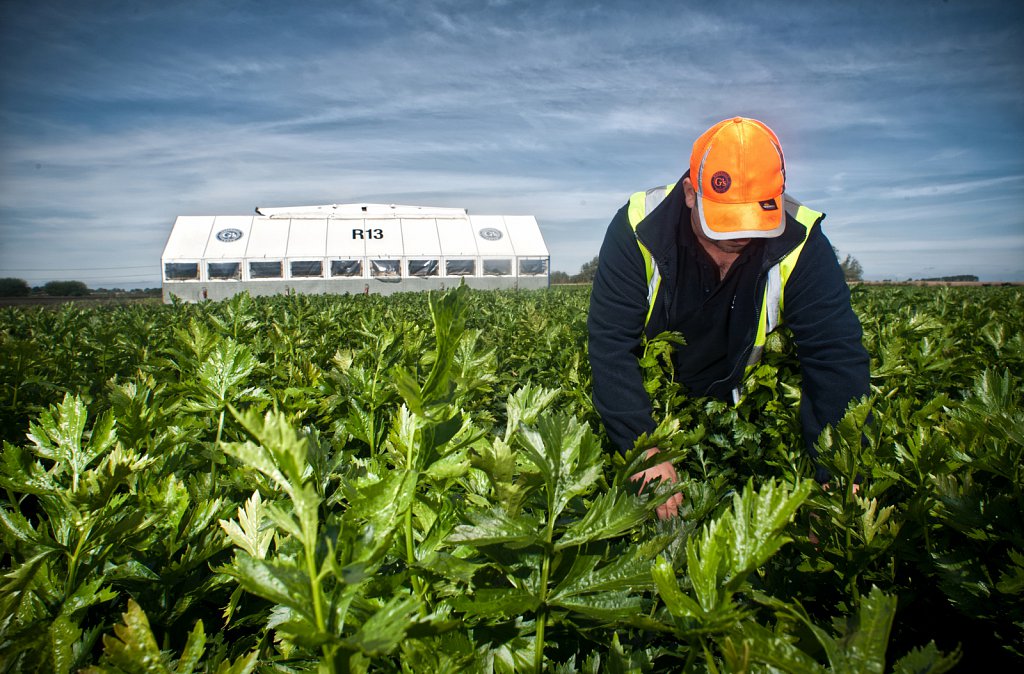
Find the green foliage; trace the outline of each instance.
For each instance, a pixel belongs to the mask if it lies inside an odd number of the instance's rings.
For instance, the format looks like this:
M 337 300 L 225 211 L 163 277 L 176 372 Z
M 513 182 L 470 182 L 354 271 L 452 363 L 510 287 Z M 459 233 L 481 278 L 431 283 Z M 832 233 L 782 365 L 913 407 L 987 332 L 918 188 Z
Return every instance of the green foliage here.
M 5 617 L 0 657 L 13 666 L 68 671 L 86 658 L 99 630 L 92 620 L 93 607 L 118 597 L 114 587 L 135 581 L 162 581 L 146 552 L 167 553 L 166 543 L 182 536 L 176 526 L 189 510 L 188 498 L 173 475 L 150 484 L 139 474 L 157 476 L 159 460 L 122 447 L 117 441 L 114 422 L 109 412 L 101 416 L 88 432 L 85 404 L 67 394 L 62 403 L 41 414 L 38 422 L 31 425 L 29 449 L 5 444 L 0 482 L 11 500 L 0 508 L 0 522 L 13 570 L 7 577 L 0 609 Z M 202 537 L 186 531 L 182 543 L 199 544 Z M 189 554 L 204 557 L 210 549 L 198 544 Z M 166 555 L 165 563 L 180 563 L 179 555 Z M 218 506 L 216 501 L 198 509 L 210 512 Z
M 1024 658 L 1024 498 L 1022 494 L 1024 297 L 1014 288 L 853 288 L 872 364 L 872 393 L 818 439 L 822 463 L 833 474 L 827 491 L 817 486 L 799 434 L 799 367 L 785 335 L 773 334 L 738 406 L 687 396 L 671 378 L 671 355 L 680 343 L 670 332 L 648 342 L 640 361 L 660 426 L 624 457 L 613 451 L 590 399 L 585 288 L 340 297 L 235 297 L 219 304 L 0 310 L 0 671 L 223 672 L 278 671 L 654 672 L 659 671 L 944 672 L 955 666 L 1015 670 Z M 655 445 L 677 466 L 681 481 L 638 496 L 630 476 L 651 463 L 644 450 Z M 675 492 L 683 494 L 682 518 L 660 523 L 651 513 Z
M 670 541 L 665 535 L 637 545 L 621 540 L 623 535 L 639 529 L 666 496 L 647 502 L 615 486 L 597 493 L 606 456 L 590 430 L 571 417 L 545 412 L 555 397 L 551 391 L 527 389 L 509 399 L 509 423 L 504 437 L 480 449 L 473 464 L 487 475 L 487 487 L 476 494 L 481 507 L 465 510 L 465 523 L 456 527 L 446 541 L 473 550 L 462 558 L 473 566 L 472 576 L 448 577 L 457 590 L 451 604 L 474 624 L 495 628 L 524 613 L 533 617 L 534 669 L 540 671 L 545 665 L 546 635 L 551 624 L 572 622 L 578 626 L 619 621 L 629 624 L 645 603 L 641 591 L 651 587 L 650 568 L 653 559 Z M 525 634 L 520 624 L 508 626 Z M 514 459 L 511 446 L 519 450 Z
M 236 579 L 243 590 L 274 603 L 278 608 L 269 620 L 279 637 L 301 647 L 321 650 L 321 662 L 328 671 L 348 671 L 366 659 L 391 653 L 414 627 L 429 627 L 436 621 L 433 616 L 421 615 L 423 606 L 413 597 L 394 596 L 381 603 L 366 595 L 366 586 L 378 570 L 401 522 L 400 517 L 410 509 L 415 493 L 414 473 L 396 470 L 375 483 L 348 489 L 348 507 L 343 514 L 323 516 L 315 468 L 309 461 L 309 440 L 293 430 L 282 413 L 269 413 L 262 418 L 251 412 L 239 415 L 239 420 L 254 440 L 224 444 L 224 450 L 245 468 L 255 470 L 268 480 L 263 486 L 279 498 L 265 507 L 253 496 L 244 519 L 248 538 L 239 523 L 221 523 L 238 547 L 233 562 L 221 570 Z M 264 520 L 273 528 L 281 544 L 269 555 L 269 541 L 260 538 Z
M 206 661 L 202 659 L 207 650 L 207 637 L 201 619 L 189 634 L 180 658 L 174 660 L 159 648 L 146 614 L 133 599 L 129 599 L 127 611 L 123 614 L 121 623 L 114 626 L 114 635 L 103 635 L 104 653 L 99 664 L 82 670 L 86 674 L 190 674 L 197 671 L 208 671 L 217 674 L 250 674 L 256 667 L 258 653 L 254 651 L 231 662 L 215 651 Z

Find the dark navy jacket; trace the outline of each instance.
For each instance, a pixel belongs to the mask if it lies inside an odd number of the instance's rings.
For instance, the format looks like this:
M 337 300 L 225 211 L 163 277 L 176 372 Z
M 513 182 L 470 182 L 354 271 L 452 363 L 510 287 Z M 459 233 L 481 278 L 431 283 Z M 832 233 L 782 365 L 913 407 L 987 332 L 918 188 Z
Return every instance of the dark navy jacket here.
M 657 427 L 638 363 L 647 308 L 647 282 L 644 263 L 636 241 L 638 237 L 653 254 L 663 278 L 646 333 L 650 337 L 668 329 L 672 321 L 669 313 L 679 276 L 678 228 L 691 226 L 681 181 L 676 188 L 637 227 L 635 238 L 624 205 L 610 223 L 600 253 L 588 316 L 589 356 L 593 374 L 593 398 L 610 438 L 621 451 L 631 448 L 639 435 Z M 802 378 L 801 422 L 807 451 L 814 457 L 813 445 L 824 426 L 839 421 L 851 400 L 869 393 L 869 357 L 861 342 L 862 328 L 850 305 L 850 294 L 834 252 L 819 224 L 814 226 L 785 287 L 782 321 L 791 331 L 795 342 Z M 752 288 L 744 288 L 737 294 L 729 334 L 728 389 L 739 386 L 755 336 L 758 315 L 769 269 L 801 242 L 805 229 L 788 215 L 786 230 L 779 237 L 764 239 L 760 267 Z M 699 358 L 701 354 L 689 352 L 686 357 Z M 695 395 L 707 395 L 709 391 L 691 391 Z

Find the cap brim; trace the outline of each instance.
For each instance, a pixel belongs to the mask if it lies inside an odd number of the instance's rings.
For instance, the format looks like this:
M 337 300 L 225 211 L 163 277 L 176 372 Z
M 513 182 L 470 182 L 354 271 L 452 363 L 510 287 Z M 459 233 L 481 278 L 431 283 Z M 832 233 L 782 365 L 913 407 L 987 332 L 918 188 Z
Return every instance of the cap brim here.
M 773 238 L 782 234 L 785 228 L 786 216 L 782 195 L 775 198 L 776 209 L 765 210 L 759 202 L 734 204 L 715 202 L 698 195 L 696 200 L 700 224 L 705 235 L 714 240 L 725 240 L 745 238 Z

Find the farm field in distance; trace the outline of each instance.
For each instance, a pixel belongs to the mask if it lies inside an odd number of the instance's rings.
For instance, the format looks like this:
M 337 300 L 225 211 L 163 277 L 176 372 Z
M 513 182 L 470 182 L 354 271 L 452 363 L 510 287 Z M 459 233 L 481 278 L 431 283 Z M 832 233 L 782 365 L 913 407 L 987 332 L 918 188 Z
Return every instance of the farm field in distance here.
M 768 672 L 919 672 L 1019 670 L 1024 662 L 1024 287 L 864 287 L 851 289 L 872 363 L 872 392 L 818 441 L 833 478 L 826 492 L 816 482 L 800 436 L 798 362 L 785 334 L 773 336 L 739 406 L 684 395 L 662 368 L 671 341 L 650 341 L 641 366 L 662 426 L 625 458 L 614 453 L 591 403 L 586 327 L 589 288 L 355 296 L 238 297 L 219 303 L 0 308 L 0 584 L 0 671 L 107 672 Z M 652 513 L 670 492 L 638 496 L 628 477 L 641 467 L 644 448 L 658 445 L 680 468 L 683 517 L 663 524 Z

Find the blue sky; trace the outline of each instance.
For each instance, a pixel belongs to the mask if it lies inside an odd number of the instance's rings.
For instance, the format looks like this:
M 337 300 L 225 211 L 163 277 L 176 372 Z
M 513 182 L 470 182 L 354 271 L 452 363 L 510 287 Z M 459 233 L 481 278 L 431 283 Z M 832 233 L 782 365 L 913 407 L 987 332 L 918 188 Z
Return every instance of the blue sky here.
M 841 253 L 856 256 L 870 280 L 974 273 L 984 280 L 1024 280 L 1024 2 L 937 0 L 813 2 L 539 2 L 529 1 L 315 2 L 263 0 L 142 2 L 5 0 L 0 8 L 0 274 L 29 280 L 80 279 L 95 287 L 159 286 L 159 258 L 176 215 L 251 214 L 255 207 L 361 202 L 463 207 L 476 214 L 535 214 L 549 246 L 553 269 L 574 273 L 597 253 L 609 220 L 632 191 L 674 181 L 685 171 L 693 140 L 712 123 L 735 114 L 762 119 L 778 133 L 786 151 L 789 193 L 828 215 L 823 229 Z

